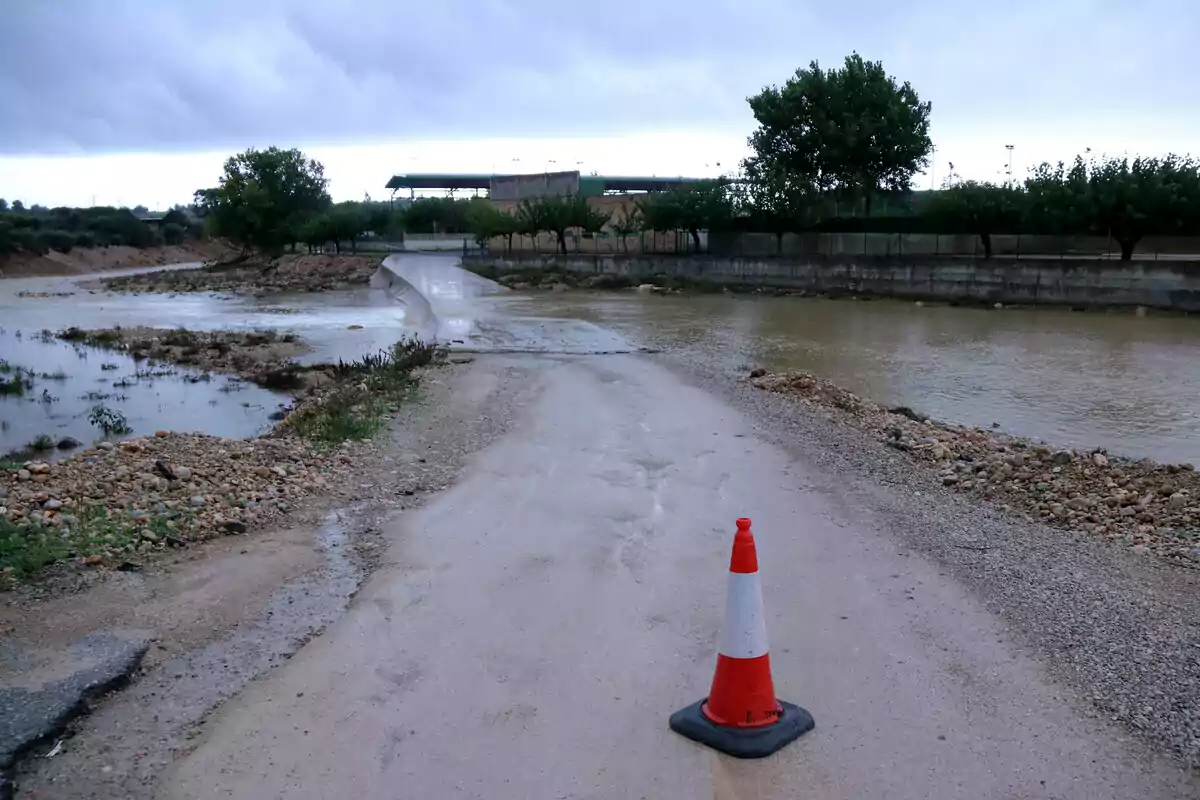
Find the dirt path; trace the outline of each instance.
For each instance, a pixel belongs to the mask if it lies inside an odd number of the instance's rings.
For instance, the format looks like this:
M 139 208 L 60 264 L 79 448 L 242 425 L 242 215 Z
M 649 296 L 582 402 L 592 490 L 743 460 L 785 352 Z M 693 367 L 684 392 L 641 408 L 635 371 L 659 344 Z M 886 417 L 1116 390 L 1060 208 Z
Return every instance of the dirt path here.
M 348 615 L 211 719 L 193 752 L 162 778 L 163 798 L 481 797 L 1028 798 L 1176 798 L 1195 795 L 1200 786 L 1170 763 L 1148 755 L 1116 727 L 1084 715 L 1072 694 L 1049 682 L 1039 664 L 1017 651 L 1001 623 L 955 580 L 889 535 L 887 519 L 847 507 L 810 465 L 770 443 L 733 407 L 642 357 L 543 358 L 518 423 L 508 435 L 478 456 L 459 484 L 384 530 L 388 560 L 359 594 Z M 812 710 L 818 729 L 777 756 L 762 762 L 732 762 L 667 731 L 666 716 L 708 690 L 723 606 L 723 587 L 735 517 L 753 516 L 762 567 L 776 684 L 782 696 Z
M 111 648 L 113 639 L 148 642 L 149 650 L 130 686 L 95 703 L 91 714 L 72 723 L 56 756 L 44 759 L 60 736 L 42 742 L 16 768 L 17 797 L 68 800 L 151 797 L 158 779 L 210 710 L 286 659 L 342 614 L 364 576 L 377 566 L 384 551 L 378 530 L 394 524 L 454 481 L 469 455 L 501 434 L 518 399 L 530 390 L 525 369 L 516 364 L 467 365 L 438 369 L 425 376 L 417 395 L 402 407 L 389 438 L 378 443 L 377 451 L 344 467 L 351 477 L 338 496 L 324 499 L 338 511 L 328 515 L 318 507 L 297 513 L 290 528 L 221 539 L 180 552 L 177 562 L 156 562 L 139 572 L 117 572 L 85 591 L 41 602 L 0 609 L 0 679 L 10 670 L 23 670 L 28 679 L 19 685 L 34 692 L 79 669 L 81 659 L 94 657 L 79 647 L 80 637 L 102 634 L 97 644 Z

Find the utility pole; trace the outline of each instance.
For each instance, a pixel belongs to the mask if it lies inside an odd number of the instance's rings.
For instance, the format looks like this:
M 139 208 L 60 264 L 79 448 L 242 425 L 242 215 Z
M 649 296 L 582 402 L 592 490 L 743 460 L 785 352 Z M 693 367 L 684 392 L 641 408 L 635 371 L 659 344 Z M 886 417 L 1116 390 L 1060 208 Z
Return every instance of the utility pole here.
M 931 183 L 930 188 L 932 192 L 935 188 L 936 160 L 936 155 L 937 149 L 936 145 L 931 145 L 931 165 L 930 169 L 931 175 Z
M 1007 173 L 1008 183 L 1011 184 L 1013 179 L 1012 165 L 1014 146 L 1015 145 L 1009 144 L 1005 146 L 1008 152 L 1008 164 Z

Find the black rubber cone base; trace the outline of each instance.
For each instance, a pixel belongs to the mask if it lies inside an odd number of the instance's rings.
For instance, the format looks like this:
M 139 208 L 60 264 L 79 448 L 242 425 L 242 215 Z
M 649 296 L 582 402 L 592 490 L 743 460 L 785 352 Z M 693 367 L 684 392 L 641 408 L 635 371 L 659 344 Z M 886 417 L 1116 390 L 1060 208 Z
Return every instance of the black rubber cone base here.
M 750 759 L 761 758 L 771 755 L 815 727 L 815 721 L 809 712 L 791 703 L 780 701 L 783 710 L 778 721 L 770 725 L 753 728 L 736 728 L 719 725 L 709 720 L 701 710 L 707 697 L 674 713 L 669 719 L 669 725 L 672 730 L 690 739 L 737 758 Z

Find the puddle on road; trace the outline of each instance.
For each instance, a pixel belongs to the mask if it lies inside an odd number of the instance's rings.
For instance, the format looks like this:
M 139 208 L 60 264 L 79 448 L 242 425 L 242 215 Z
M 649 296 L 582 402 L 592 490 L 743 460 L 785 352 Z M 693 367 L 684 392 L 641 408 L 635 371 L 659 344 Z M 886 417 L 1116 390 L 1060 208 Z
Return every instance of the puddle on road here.
M 263 432 L 272 424 L 269 416 L 290 398 L 232 378 L 133 359 L 125 354 L 62 341 L 40 332 L 0 328 L 0 357 L 11 371 L 0 378 L 12 379 L 20 368 L 28 386 L 21 395 L 0 395 L 0 455 L 23 448 L 37 436 L 47 436 L 56 443 L 68 436 L 86 445 L 106 436 L 88 417 L 99 405 L 122 414 L 132 431 L 123 436 L 148 435 L 159 429 L 205 433 L 228 437 L 249 437 Z M 69 455 L 69 450 L 38 453 L 40 459 Z

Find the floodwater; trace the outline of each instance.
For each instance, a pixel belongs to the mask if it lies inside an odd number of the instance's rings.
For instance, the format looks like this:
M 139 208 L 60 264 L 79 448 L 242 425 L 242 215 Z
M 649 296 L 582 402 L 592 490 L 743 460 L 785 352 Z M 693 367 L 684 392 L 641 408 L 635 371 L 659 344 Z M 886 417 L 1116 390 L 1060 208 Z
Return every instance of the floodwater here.
M 32 387 L 21 396 L 0 396 L 0 455 L 21 448 L 42 434 L 57 441 L 68 436 L 86 444 L 104 436 L 88 419 L 98 404 L 123 414 L 136 437 L 161 428 L 234 437 L 254 436 L 271 426 L 271 417 L 289 397 L 215 374 L 137 363 L 123 354 L 59 341 L 51 334 L 69 326 L 91 329 L 118 326 L 181 327 L 193 330 L 277 330 L 297 333 L 313 350 L 297 359 L 303 363 L 323 363 L 354 359 L 385 348 L 406 337 L 436 338 L 459 350 L 501 352 L 629 352 L 634 347 L 621 335 L 589 321 L 528 313 L 516 318 L 485 300 L 509 290 L 458 268 L 458 255 L 392 255 L 367 287 L 316 293 L 266 293 L 252 296 L 211 293 L 111 293 L 100 289 L 95 275 L 0 280 L 0 360 L 32 372 Z M 39 457 L 63 455 L 53 450 Z
M 938 419 L 1003 430 L 1064 446 L 1105 448 L 1115 454 L 1174 462 L 1200 462 L 1200 320 L 1173 316 L 1137 318 L 1131 313 L 1083 313 L 1060 310 L 1001 310 L 917 305 L 898 301 L 861 301 L 714 295 L 694 296 L 565 293 L 560 295 L 514 295 L 503 301 L 510 313 L 579 318 L 614 329 L 637 344 L 673 350 L 735 370 L 755 368 L 810 370 L 875 401 L 910 407 Z
M 195 431 L 230 437 L 247 437 L 263 432 L 270 424 L 269 416 L 288 398 L 224 376 L 135 361 L 127 355 L 66 342 L 28 330 L 2 328 L 0 332 L 0 356 L 11 369 L 31 370 L 28 388 L 20 395 L 0 395 L 0 455 L 23 448 L 38 436 L 48 436 L 56 443 L 68 437 L 86 444 L 106 436 L 89 418 L 94 408 L 102 407 L 122 415 L 131 431 L 125 435 L 145 435 L 160 429 Z M 38 453 L 43 459 L 68 454 L 69 450 Z
M 878 402 L 908 406 L 938 419 L 1003 430 L 1060 445 L 1105 448 L 1111 453 L 1174 462 L 1200 462 L 1200 322 L 1186 317 L 925 306 L 904 302 L 710 295 L 666 296 L 625 293 L 514 293 L 456 267 L 457 255 L 398 255 L 387 258 L 369 287 L 331 292 L 250 296 L 203 294 L 114 294 L 87 288 L 81 278 L 43 278 L 0 281 L 0 358 L 48 374 L 61 368 L 72 377 L 65 382 L 36 380 L 24 398 L 0 398 L 0 453 L 43 433 L 89 441 L 98 436 L 85 419 L 92 402 L 80 399 L 136 374 L 137 366 L 118 356 L 39 340 L 41 329 L 138 325 L 213 330 L 277 329 L 296 332 L 314 347 L 302 360 L 310 363 L 354 358 L 384 348 L 407 336 L 435 337 L 459 350 L 497 352 L 611 353 L 658 347 L 735 371 L 755 367 L 811 370 Z M 252 387 L 224 393 L 225 378 L 190 384 L 193 372 L 130 382 L 117 405 L 140 435 L 161 426 L 235 436 L 262 431 L 284 397 Z M 22 292 L 72 292 L 68 297 L 17 297 Z M 119 363 L 118 370 L 100 371 L 102 363 Z M 44 391 L 59 401 L 42 403 Z
M 0 396 L 0 455 L 21 448 L 42 434 L 57 441 L 68 436 L 86 444 L 105 436 L 87 417 L 98 404 L 124 415 L 132 431 L 128 436 L 145 435 L 159 429 L 202 432 L 220 436 L 245 437 L 264 432 L 272 424 L 270 416 L 290 399 L 286 396 L 216 374 L 138 363 L 124 354 L 59 341 L 50 334 L 71 325 L 85 329 L 135 325 L 198 330 L 241 330 L 272 329 L 297 332 L 314 349 L 298 360 L 308 363 L 349 360 L 386 347 L 407 336 L 422 332 L 407 319 L 407 307 L 386 291 L 367 287 L 336 292 L 242 296 L 203 293 L 159 294 L 110 293 L 97 288 L 93 275 L 2 280 L 0 288 L 0 360 L 32 372 L 32 387 L 20 396 Z M 40 456 L 63 455 L 52 451 Z

